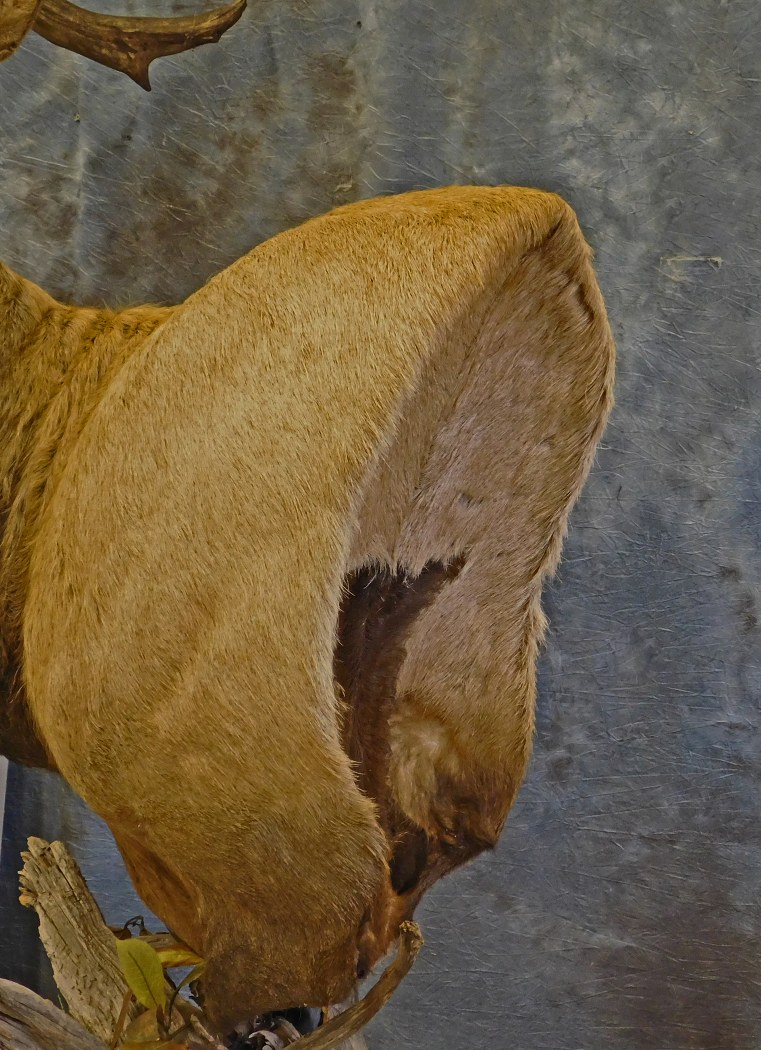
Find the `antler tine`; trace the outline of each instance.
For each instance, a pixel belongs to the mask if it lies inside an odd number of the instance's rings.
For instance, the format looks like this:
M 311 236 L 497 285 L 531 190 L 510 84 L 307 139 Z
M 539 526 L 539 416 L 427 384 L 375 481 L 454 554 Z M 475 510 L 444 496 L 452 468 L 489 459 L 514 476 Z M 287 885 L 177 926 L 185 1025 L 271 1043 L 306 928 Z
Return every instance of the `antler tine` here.
M 16 50 L 26 34 L 31 28 L 41 0 L 0 0 L 0 61 L 6 59 Z
M 163 18 L 110 16 L 85 10 L 65 0 L 42 0 L 32 29 L 52 43 L 126 74 L 144 89 L 150 92 L 149 65 L 155 58 L 182 52 L 203 44 L 215 42 L 240 18 L 248 0 L 237 0 L 204 14 Z

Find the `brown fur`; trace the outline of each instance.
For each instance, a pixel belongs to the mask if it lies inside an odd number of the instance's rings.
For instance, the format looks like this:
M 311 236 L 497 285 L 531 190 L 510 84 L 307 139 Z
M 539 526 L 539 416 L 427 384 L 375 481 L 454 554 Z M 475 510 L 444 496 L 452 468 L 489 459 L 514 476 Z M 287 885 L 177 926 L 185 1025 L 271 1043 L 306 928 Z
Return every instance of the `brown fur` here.
M 3 545 L 0 567 L 2 680 L 7 689 L 0 740 L 6 753 L 53 765 L 111 826 L 141 896 L 174 930 L 209 960 L 207 998 L 220 1025 L 267 1009 L 340 1000 L 354 983 L 357 968 L 374 964 L 428 884 L 496 840 L 525 771 L 533 726 L 534 662 L 543 624 L 539 602 L 542 581 L 556 563 L 570 508 L 580 490 L 611 404 L 613 346 L 585 244 L 570 208 L 554 195 L 520 189 L 454 188 L 363 202 L 319 218 L 258 247 L 177 308 L 108 312 L 66 308 L 5 269 L 0 272 L 5 347 L 0 367 Z

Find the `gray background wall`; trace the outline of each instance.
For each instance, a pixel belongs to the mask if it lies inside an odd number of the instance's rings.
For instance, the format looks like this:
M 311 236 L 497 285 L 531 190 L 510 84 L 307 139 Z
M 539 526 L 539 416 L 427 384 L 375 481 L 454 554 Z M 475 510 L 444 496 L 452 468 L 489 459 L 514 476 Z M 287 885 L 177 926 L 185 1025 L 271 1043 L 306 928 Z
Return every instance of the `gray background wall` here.
M 0 70 L 0 225 L 4 260 L 60 296 L 94 302 L 175 301 L 256 243 L 337 203 L 410 188 L 460 182 L 529 184 L 556 190 L 572 202 L 593 245 L 620 352 L 617 410 L 574 522 L 560 574 L 546 597 L 552 628 L 542 660 L 537 739 L 532 769 L 498 851 L 437 888 L 421 912 L 428 943 L 417 968 L 371 1030 L 372 1048 L 486 1046 L 516 1050 L 748 1050 L 761 1045 L 761 795 L 759 602 L 761 598 L 761 355 L 759 351 L 759 133 L 761 129 L 761 8 L 755 0 L 437 0 L 253 0 L 243 20 L 219 45 L 154 64 L 152 93 L 35 37 Z M 40 982 L 32 924 L 15 903 L 16 852 L 29 832 L 61 834 L 74 845 L 111 919 L 135 913 L 106 833 L 53 778 L 11 771 L 1 884 L 1 974 Z M 123 1 L 118 9 L 141 14 L 160 6 Z

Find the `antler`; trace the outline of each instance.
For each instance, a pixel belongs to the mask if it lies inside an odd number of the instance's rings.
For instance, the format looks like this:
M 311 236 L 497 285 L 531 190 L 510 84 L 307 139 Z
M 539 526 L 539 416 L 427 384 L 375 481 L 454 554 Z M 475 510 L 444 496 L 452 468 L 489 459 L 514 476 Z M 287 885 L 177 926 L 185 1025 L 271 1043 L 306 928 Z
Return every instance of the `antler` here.
M 75 52 L 106 66 L 125 73 L 146 90 L 150 90 L 149 65 L 157 57 L 179 53 L 207 43 L 216 42 L 241 16 L 246 6 L 246 0 L 235 0 L 225 6 L 204 14 L 163 18 L 109 16 L 89 11 L 65 0 L 0 0 L 0 61 L 12 53 L 30 28 L 54 44 Z
M 6 59 L 17 49 L 24 37 L 31 28 L 41 2 L 41 0 L 0 0 L 0 61 Z

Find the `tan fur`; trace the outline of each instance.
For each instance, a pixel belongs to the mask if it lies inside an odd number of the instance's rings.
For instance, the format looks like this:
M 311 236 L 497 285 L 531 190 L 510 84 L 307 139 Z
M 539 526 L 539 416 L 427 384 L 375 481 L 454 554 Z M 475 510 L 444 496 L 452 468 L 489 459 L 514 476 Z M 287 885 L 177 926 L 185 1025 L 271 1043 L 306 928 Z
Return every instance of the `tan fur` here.
M 357 965 L 372 965 L 428 884 L 496 839 L 526 768 L 533 722 L 535 656 L 542 629 L 540 585 L 557 560 L 569 510 L 583 482 L 612 400 L 613 349 L 603 307 L 573 212 L 555 195 L 521 189 L 453 188 L 375 200 L 342 208 L 263 244 L 173 310 L 87 311 L 61 306 L 8 271 L 0 271 L 6 338 L 0 370 L 3 540 L 1 572 L 4 674 L 13 725 L 0 725 L 6 751 L 39 759 L 40 750 L 112 828 L 141 896 L 174 930 L 209 959 L 207 993 L 211 1013 L 222 1025 L 273 1007 L 338 1000 L 353 986 Z M 368 753 L 382 764 L 382 778 L 355 770 L 342 744 L 343 702 L 333 676 L 341 596 L 351 573 L 373 564 L 403 574 L 413 588 L 430 562 L 458 565 L 403 615 L 403 630 L 375 633 L 395 640 L 394 668 L 373 678 L 389 710 Z M 414 888 L 397 896 L 390 884 L 388 862 L 415 841 Z M 30 712 L 41 747 L 32 743 L 19 710 Z M 372 615 L 397 614 L 383 599 Z

